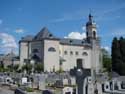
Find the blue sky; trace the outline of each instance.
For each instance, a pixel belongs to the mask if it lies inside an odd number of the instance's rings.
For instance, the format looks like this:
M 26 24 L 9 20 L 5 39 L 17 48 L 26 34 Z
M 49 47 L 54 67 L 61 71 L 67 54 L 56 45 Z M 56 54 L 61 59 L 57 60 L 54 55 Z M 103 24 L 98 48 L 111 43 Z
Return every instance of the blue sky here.
M 88 19 L 88 15 L 91 11 L 91 13 L 94 17 L 94 21 L 96 22 L 98 29 L 98 34 L 101 38 L 101 46 L 109 50 L 110 52 L 111 42 L 114 36 L 120 37 L 121 36 L 125 37 L 125 0 L 0 0 L 0 54 L 3 53 L 7 53 L 13 49 L 17 54 L 18 52 L 18 42 L 21 38 L 22 37 L 26 35 L 34 35 L 37 33 L 45 26 L 49 29 L 49 31 L 53 33 L 55 36 L 60 37 L 72 37 L 72 34 L 75 34 L 77 38 L 80 33 L 82 37 L 83 36 L 85 32 L 84 28 L 86 23 Z

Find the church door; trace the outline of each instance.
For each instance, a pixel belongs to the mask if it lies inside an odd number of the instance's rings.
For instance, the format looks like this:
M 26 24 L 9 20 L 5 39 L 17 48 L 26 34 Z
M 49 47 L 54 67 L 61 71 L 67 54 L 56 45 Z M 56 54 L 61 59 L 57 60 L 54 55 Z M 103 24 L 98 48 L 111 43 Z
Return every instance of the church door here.
M 77 67 L 82 68 L 83 68 L 83 59 L 77 59 L 76 61 Z

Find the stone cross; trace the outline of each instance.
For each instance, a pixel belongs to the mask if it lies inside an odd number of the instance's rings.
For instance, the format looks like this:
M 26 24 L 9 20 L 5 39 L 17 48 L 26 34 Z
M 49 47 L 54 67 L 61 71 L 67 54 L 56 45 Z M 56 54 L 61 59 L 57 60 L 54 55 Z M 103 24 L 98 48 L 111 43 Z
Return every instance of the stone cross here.
M 75 76 L 76 80 L 77 87 L 77 91 L 78 93 L 76 94 L 83 94 L 84 91 L 83 90 L 84 80 L 86 77 L 91 75 L 90 69 L 84 69 L 82 65 L 82 59 L 77 59 L 77 67 L 75 67 L 75 68 L 70 70 L 70 75 Z

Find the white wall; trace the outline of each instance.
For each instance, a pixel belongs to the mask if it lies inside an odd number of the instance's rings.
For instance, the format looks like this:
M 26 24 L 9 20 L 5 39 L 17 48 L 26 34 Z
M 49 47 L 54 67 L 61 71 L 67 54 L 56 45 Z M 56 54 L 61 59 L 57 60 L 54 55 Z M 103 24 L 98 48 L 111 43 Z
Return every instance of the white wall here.
M 53 68 L 55 68 L 55 71 L 59 70 L 59 41 L 55 40 L 44 40 L 44 71 L 53 71 Z M 51 47 L 55 48 L 56 51 L 55 52 L 51 52 L 47 50 Z
M 27 59 L 28 57 L 28 43 L 26 42 L 22 42 L 18 45 L 20 45 L 20 65 L 23 65 L 24 63 L 24 59 Z
M 101 55 L 101 51 L 100 47 L 95 43 L 97 42 L 93 40 L 93 46 L 92 51 L 92 55 L 91 59 L 92 65 L 91 64 L 92 68 L 97 72 L 95 73 L 99 73 L 100 69 L 101 71 L 102 66 Z
M 85 49 L 85 47 L 83 46 L 78 46 L 64 45 L 60 45 L 60 56 L 67 61 L 63 62 L 63 70 L 65 70 L 69 71 L 70 69 L 74 68 L 75 65 L 76 67 L 77 62 L 76 64 L 77 59 L 80 59 L 78 58 L 83 59 L 83 67 L 86 68 L 90 68 L 91 66 L 91 49 Z M 82 55 L 83 52 L 87 52 L 88 56 Z M 73 53 L 73 55 L 70 54 L 70 51 L 74 52 Z M 66 51 L 67 51 L 67 55 L 63 52 Z M 76 55 L 76 52 L 78 52 L 78 55 Z

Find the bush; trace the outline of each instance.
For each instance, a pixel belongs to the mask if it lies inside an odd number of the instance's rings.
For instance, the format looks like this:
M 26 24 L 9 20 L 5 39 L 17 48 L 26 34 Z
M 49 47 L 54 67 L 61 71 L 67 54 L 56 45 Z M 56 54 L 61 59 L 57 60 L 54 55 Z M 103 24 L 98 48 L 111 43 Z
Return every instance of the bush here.
M 30 87 L 26 88 L 26 91 L 29 92 L 33 92 L 35 90 L 32 88 L 28 88 Z

